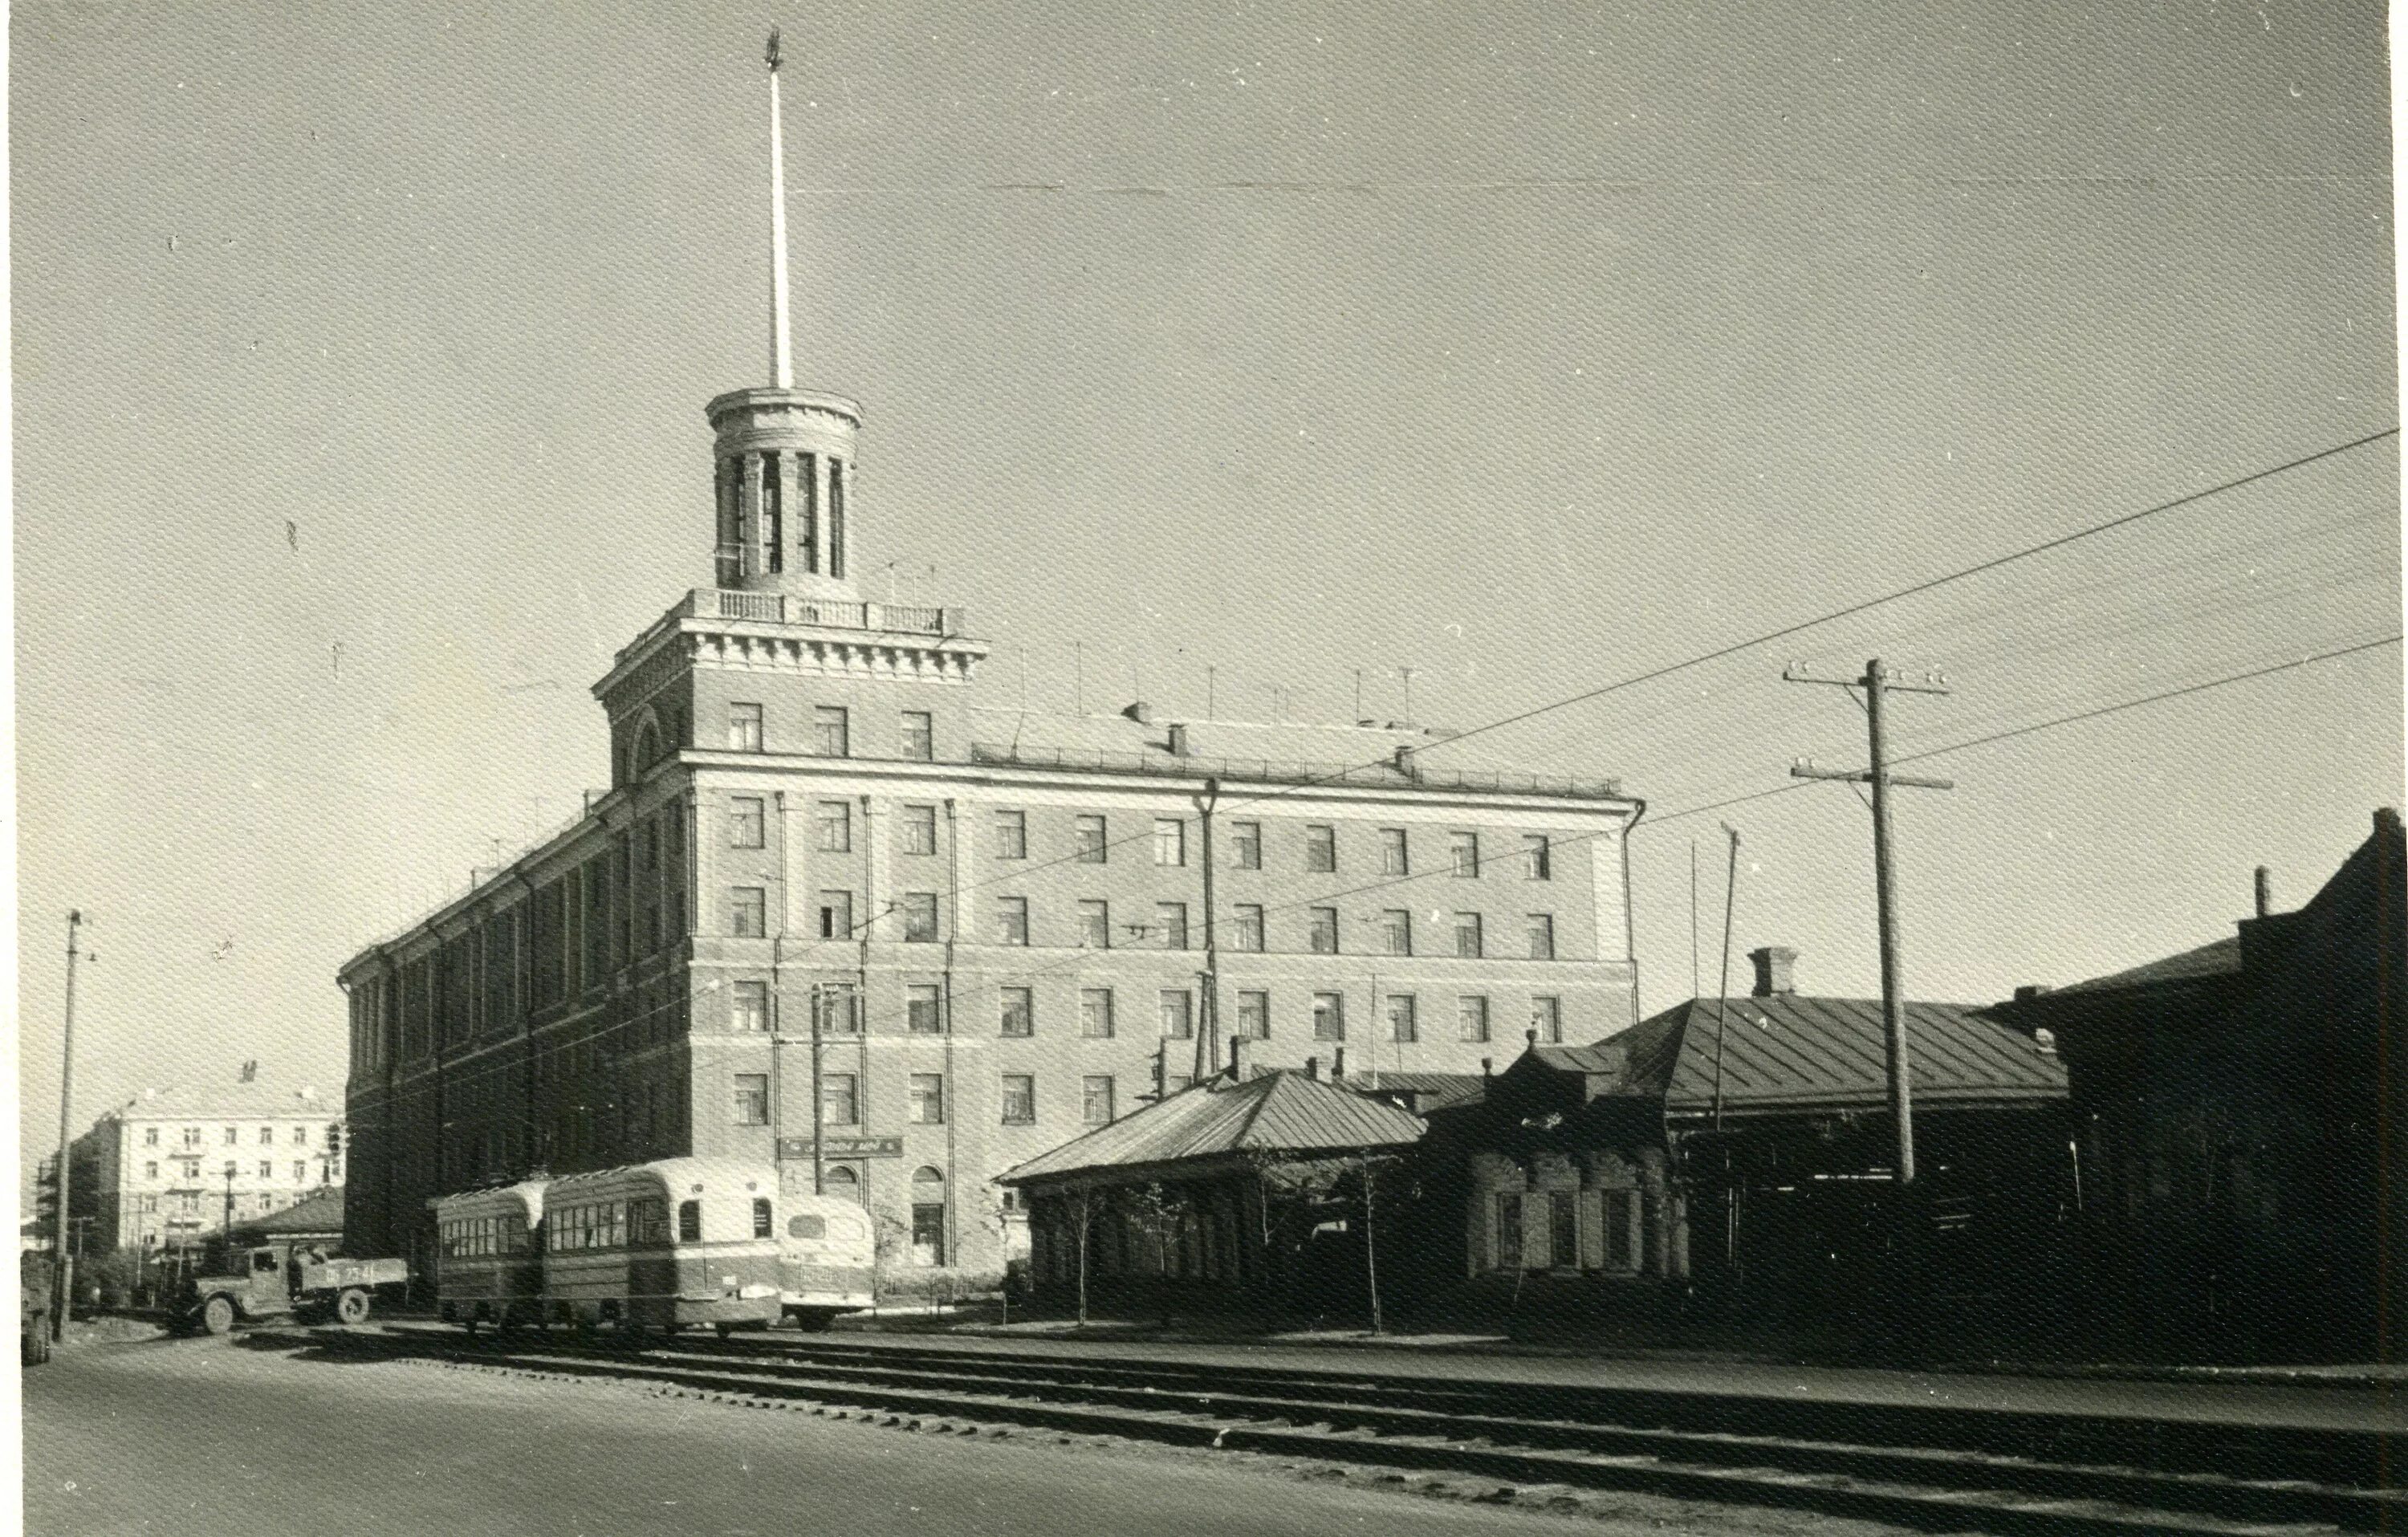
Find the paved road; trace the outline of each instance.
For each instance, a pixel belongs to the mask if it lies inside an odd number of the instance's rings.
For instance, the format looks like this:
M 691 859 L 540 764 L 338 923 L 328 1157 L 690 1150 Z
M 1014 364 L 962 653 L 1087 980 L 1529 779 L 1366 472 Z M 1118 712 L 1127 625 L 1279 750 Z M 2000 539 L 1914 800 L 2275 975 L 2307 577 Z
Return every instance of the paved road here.
M 1289 1475 L 1202 1454 L 943 1438 L 699 1401 L 655 1399 L 618 1384 L 538 1382 L 394 1362 L 362 1363 L 242 1345 L 238 1338 L 82 1346 L 25 1375 L 24 1427 L 26 1531 L 45 1537 L 160 1533 L 179 1537 L 491 1533 L 497 1537 L 782 1537 L 801 1530 L 896 1537 L 1082 1537 L 1082 1533 L 1220 1534 L 1235 1537 L 1374 1532 L 1383 1537 L 1497 1537 L 1509 1533 L 1751 1533 L 1760 1537 L 1842 1537 L 1887 1530 L 1862 1523 L 1629 1497 L 1586 1517 L 1465 1504 Z

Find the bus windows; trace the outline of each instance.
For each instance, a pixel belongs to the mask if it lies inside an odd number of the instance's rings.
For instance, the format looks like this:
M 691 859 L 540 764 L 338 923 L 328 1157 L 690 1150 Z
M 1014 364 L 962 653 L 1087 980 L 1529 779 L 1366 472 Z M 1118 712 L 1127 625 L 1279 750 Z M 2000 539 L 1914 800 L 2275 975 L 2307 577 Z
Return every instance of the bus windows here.
M 790 1218 L 787 1228 L 788 1236 L 796 1239 L 817 1240 L 825 1239 L 825 1219 L 816 1215 L 799 1214 Z
M 699 1242 L 701 1238 L 700 1204 L 698 1200 L 689 1199 L 680 1203 L 678 1210 L 678 1238 L 680 1242 L 690 1243 Z
M 773 1218 L 772 1202 L 767 1198 L 756 1198 L 752 1203 L 752 1236 L 756 1239 L 767 1239 L 773 1236 Z

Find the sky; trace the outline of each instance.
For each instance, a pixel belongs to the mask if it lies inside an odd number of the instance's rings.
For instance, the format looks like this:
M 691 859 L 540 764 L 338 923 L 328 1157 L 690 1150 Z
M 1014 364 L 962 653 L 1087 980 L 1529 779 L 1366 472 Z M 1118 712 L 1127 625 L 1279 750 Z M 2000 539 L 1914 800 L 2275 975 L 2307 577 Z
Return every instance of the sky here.
M 617 648 L 710 570 L 710 395 L 766 381 L 766 22 L 783 26 L 797 381 L 865 402 L 857 536 L 869 595 L 967 605 L 999 695 L 1055 710 L 1128 702 L 1224 717 L 1351 719 L 1406 715 L 1463 729 L 1592 695 L 1440 751 L 1622 780 L 1649 808 L 1631 844 L 1641 1000 L 1651 1013 L 1690 994 L 1695 856 L 1703 987 L 1716 986 L 1727 819 L 1742 836 L 1731 949 L 1793 945 L 1806 992 L 1877 992 L 1869 816 L 1846 785 L 1788 787 L 1791 760 L 1861 764 L 1863 717 L 1840 691 L 1783 684 L 1782 667 L 1943 668 L 1953 692 L 1895 701 L 1895 752 L 1922 753 L 2400 633 L 2398 438 L 2385 438 L 1926 594 L 1630 687 L 1622 682 L 1993 557 L 2391 429 L 2398 422 L 2388 84 L 2376 4 L 1150 5 L 40 4 L 9 12 L 22 1146 L 38 1153 L 54 1128 L 66 910 L 90 915 L 78 1001 L 77 1125 L 152 1084 L 227 1082 L 249 1057 L 273 1081 L 333 1087 L 346 1071 L 338 963 L 572 812 L 607 776 L 605 724 L 588 691 Z M 1930 759 L 1954 790 L 1899 792 L 1899 898 L 1909 992 L 1972 1001 L 2112 970 L 2230 933 L 2263 863 L 2281 906 L 2304 901 L 2403 789 L 2397 645 Z

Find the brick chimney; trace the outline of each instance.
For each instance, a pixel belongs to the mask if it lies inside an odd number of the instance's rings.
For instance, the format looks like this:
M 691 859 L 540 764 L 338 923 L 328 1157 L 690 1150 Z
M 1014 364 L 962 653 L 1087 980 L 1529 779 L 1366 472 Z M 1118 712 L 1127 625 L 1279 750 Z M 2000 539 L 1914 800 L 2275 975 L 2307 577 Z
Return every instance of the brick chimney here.
M 1749 952 L 1749 957 L 1756 971 L 1752 995 L 1760 998 L 1793 995 L 1796 990 L 1793 972 L 1798 952 L 1782 946 L 1767 946 Z
M 1253 1040 L 1247 1036 L 1236 1036 L 1230 1041 L 1230 1066 L 1233 1081 L 1242 1085 L 1251 1075 L 1253 1065 Z
M 1345 1048 L 1341 1045 L 1334 1047 L 1330 1080 L 1333 1084 L 1342 1082 L 1345 1077 Z
M 1169 754 L 1176 756 L 1185 756 L 1188 753 L 1188 726 L 1182 723 L 1171 723 L 1167 725 L 1167 747 Z
M 1306 1058 L 1305 1070 L 1308 1077 L 1317 1082 L 1320 1076 L 1320 1060 L 1318 1056 L 1310 1056 Z

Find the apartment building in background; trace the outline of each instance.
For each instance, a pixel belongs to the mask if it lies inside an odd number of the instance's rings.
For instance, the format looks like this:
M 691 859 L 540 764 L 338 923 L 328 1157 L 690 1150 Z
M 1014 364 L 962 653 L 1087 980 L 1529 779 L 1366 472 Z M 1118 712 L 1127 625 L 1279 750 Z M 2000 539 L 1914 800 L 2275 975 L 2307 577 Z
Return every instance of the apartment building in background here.
M 150 1249 L 185 1243 L 223 1228 L 229 1211 L 236 1225 L 291 1206 L 320 1188 L 343 1183 L 340 1108 L 313 1087 L 282 1088 L 254 1080 L 223 1086 L 149 1088 L 106 1113 L 69 1144 L 73 1211 L 86 1255 L 122 1247 Z

